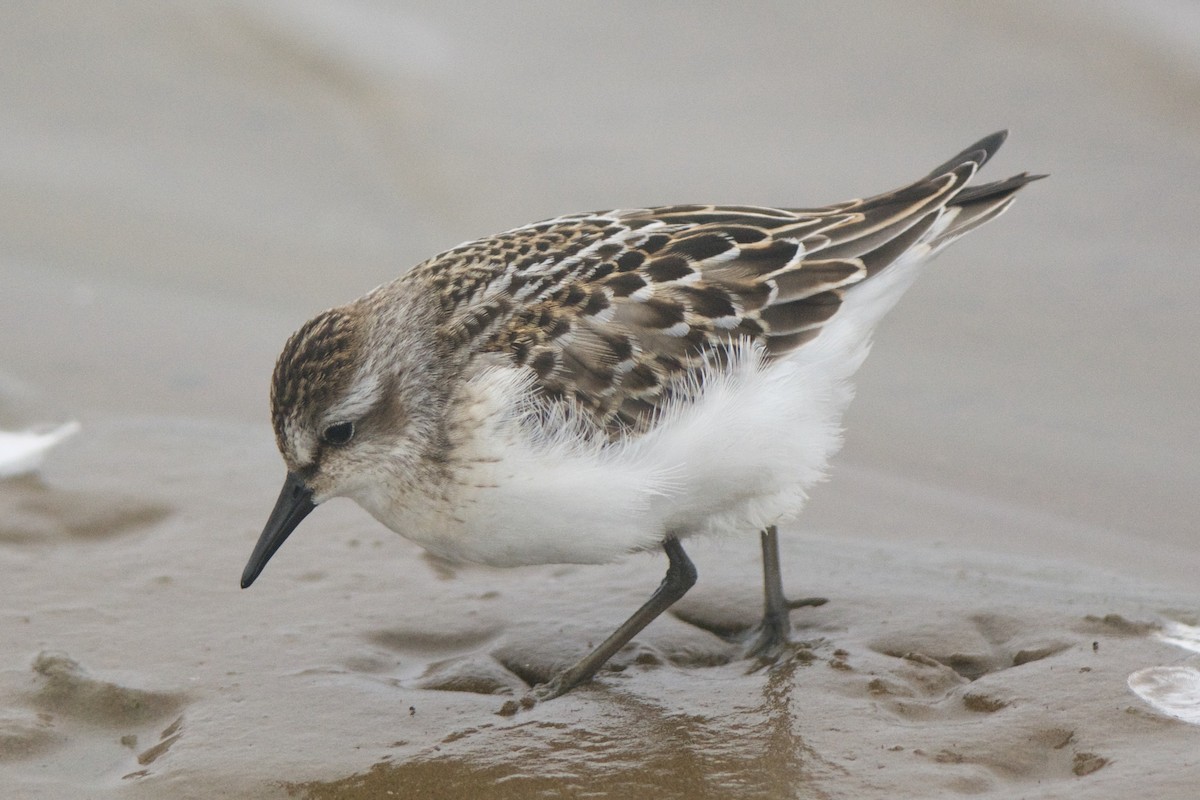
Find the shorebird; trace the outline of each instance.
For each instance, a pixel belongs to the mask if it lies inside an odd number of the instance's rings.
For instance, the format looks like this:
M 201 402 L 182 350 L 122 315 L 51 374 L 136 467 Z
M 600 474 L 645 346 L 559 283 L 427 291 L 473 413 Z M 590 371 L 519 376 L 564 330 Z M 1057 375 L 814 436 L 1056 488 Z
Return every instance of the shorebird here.
M 993 183 L 968 184 L 1007 135 L 1001 131 L 979 141 L 908 186 L 879 196 L 806 210 L 735 205 L 683 205 L 567 215 L 465 243 L 434 257 L 354 301 L 318 314 L 290 337 L 276 363 L 271 390 L 272 424 L 287 470 L 286 481 L 241 579 L 248 588 L 287 537 L 316 506 L 339 495 L 355 500 L 382 524 L 442 557 L 499 566 L 608 562 L 634 551 L 662 548 L 670 565 L 652 597 L 596 649 L 533 694 L 553 698 L 592 678 L 608 659 L 692 587 L 697 573 L 681 544 L 692 535 L 758 531 L 764 562 L 764 614 L 747 653 L 769 658 L 786 645 L 791 628 L 778 557 L 777 525 L 795 517 L 841 443 L 840 417 L 852 397 L 851 378 L 867 354 L 873 330 L 935 252 L 1005 211 L 1019 189 L 1040 176 L 1023 173 Z

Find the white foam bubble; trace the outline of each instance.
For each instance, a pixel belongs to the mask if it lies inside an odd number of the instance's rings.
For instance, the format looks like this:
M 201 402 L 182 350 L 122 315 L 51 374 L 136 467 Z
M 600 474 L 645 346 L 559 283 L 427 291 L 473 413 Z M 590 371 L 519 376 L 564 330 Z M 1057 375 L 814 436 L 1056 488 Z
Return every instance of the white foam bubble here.
M 1200 670 L 1190 666 L 1159 666 L 1142 669 L 1131 674 L 1127 681 L 1130 689 L 1147 703 L 1161 713 L 1192 724 L 1200 725 Z
M 1200 653 L 1200 627 L 1189 625 L 1175 621 L 1166 621 L 1154 635 L 1158 640 L 1193 652 Z

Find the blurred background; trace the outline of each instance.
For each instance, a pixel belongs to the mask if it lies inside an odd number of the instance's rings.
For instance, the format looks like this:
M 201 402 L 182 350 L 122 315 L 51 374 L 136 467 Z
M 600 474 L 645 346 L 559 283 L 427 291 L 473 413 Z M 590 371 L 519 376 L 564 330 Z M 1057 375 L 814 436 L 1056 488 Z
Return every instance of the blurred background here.
M 698 797 L 686 780 L 816 782 L 861 797 L 920 796 L 933 768 L 955 795 L 996 785 L 999 796 L 1033 795 L 1050 778 L 1075 784 L 1070 740 L 1114 759 L 1097 783 L 1128 797 L 1158 765 L 1192 797 L 1192 732 L 1124 709 L 1130 671 L 1181 657 L 1144 637 L 1163 608 L 1194 624 L 1200 517 L 1200 333 L 1197 210 L 1200 206 L 1200 6 L 1193 0 L 960 0 L 604 3 L 340 0 L 80 1 L 0 4 L 0 430 L 79 419 L 83 430 L 53 453 L 41 478 L 0 482 L 0 766 L 0 784 L 23 797 L 173 797 L 294 796 L 292 780 L 331 779 L 455 752 L 498 765 L 462 797 L 492 790 L 495 775 L 587 772 L 683 777 L 676 797 Z M 639 669 L 582 694 L 497 726 L 494 696 L 421 689 L 423 676 L 447 667 L 524 686 L 501 662 L 558 658 L 625 614 L 661 576 L 661 560 L 644 556 L 610 567 L 455 572 L 390 534 L 349 503 L 332 503 L 272 563 L 268 579 L 242 593 L 236 581 L 284 474 L 268 426 L 268 378 L 286 336 L 314 313 L 353 298 L 456 243 L 564 213 L 672 202 L 816 206 L 895 188 L 1001 127 L 1012 133 L 983 178 L 1042 172 L 1006 215 L 949 248 L 882 325 L 847 418 L 847 445 L 784 543 L 789 589 L 832 599 L 796 624 L 849 653 L 854 667 L 899 676 L 917 668 L 879 647 L 885 632 L 901 655 L 944 635 L 948 654 L 995 651 L 981 620 L 998 619 L 1016 645 L 1067 658 L 1012 674 L 1015 708 L 989 716 L 934 699 L 914 716 L 890 715 L 859 672 L 797 672 L 797 702 L 742 669 Z M 731 612 L 757 609 L 757 542 L 750 538 L 695 548 L 703 580 L 689 599 Z M 711 644 L 709 633 L 666 616 L 645 633 L 653 652 Z M 941 757 L 970 739 L 984 767 Z M 874 765 L 884 759 L 910 790 L 884 786 Z M 432 793 L 449 778 L 429 771 Z
M 1069 538 L 1130 537 L 1191 553 L 1200 510 L 1195 491 L 1200 443 L 1195 210 L 1200 202 L 1200 6 L 1183 0 L 842 3 L 494 3 L 267 0 L 197 3 L 116 2 L 7 4 L 0 10 L 0 369 L 9 383 L 63 417 L 167 414 L 266 422 L 266 381 L 282 340 L 308 315 L 353 297 L 463 240 L 571 211 L 677 202 L 813 205 L 888 190 L 998 127 L 1013 130 L 988 178 L 1028 169 L 1053 175 L 1025 192 L 1009 215 L 951 249 L 883 326 L 848 419 L 848 446 L 838 463 L 857 477 L 818 493 L 812 521 L 886 535 L 888 515 L 852 511 L 872 494 L 940 486 L 942 503 L 1019 505 L 1035 515 L 1014 526 L 1048 525 Z

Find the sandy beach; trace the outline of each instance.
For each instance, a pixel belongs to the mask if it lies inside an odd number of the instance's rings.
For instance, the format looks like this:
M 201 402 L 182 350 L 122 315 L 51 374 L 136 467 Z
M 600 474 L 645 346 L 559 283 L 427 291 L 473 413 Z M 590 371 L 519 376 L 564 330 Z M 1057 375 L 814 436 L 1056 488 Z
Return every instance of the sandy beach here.
M 0 431 L 80 423 L 34 473 L 0 480 L 0 796 L 17 798 L 903 798 L 1193 798 L 1200 783 L 1199 392 L 1195 208 L 1200 204 L 1200 12 L 1183 0 L 863 4 L 503 4 L 234 0 L 198 6 L 129 2 L 11 4 L 0 18 Z M 270 369 L 287 335 L 316 311 L 351 299 L 457 242 L 570 211 L 688 201 L 812 206 L 891 189 L 1000 127 L 1013 132 L 986 177 L 1048 171 L 1003 218 L 948 249 L 882 325 L 846 421 L 846 444 L 802 519 L 782 531 L 787 591 L 830 601 L 793 612 L 797 652 L 769 670 L 740 659 L 736 637 L 756 622 L 761 607 L 757 533 L 689 546 L 701 576 L 695 590 L 642 634 L 588 687 L 514 714 L 511 702 L 601 639 L 658 585 L 666 560 L 646 553 L 614 565 L 491 569 L 442 563 L 345 501 L 320 507 L 248 592 L 237 581 L 284 476 L 266 412 Z

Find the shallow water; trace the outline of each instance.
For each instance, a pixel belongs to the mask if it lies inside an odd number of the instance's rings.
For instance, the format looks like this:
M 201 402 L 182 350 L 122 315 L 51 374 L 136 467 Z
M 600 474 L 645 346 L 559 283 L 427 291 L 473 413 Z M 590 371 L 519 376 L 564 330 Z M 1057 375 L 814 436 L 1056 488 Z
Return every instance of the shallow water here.
M 1200 160 L 1194 104 L 1180 102 L 1200 81 L 1194 53 L 1172 43 L 1198 19 L 1186 3 L 1099 3 L 866 6 L 778 4 L 754 9 L 611 5 L 599 19 L 554 4 L 476 7 L 233 0 L 199 9 L 151 3 L 13 6 L 0 11 L 0 430 L 80 420 L 81 432 L 51 452 L 41 473 L 0 482 L 0 786 L 9 797 L 660 797 L 1131 796 L 1190 797 L 1199 778 L 1192 726 L 1171 714 L 1192 701 L 1190 636 L 1197 621 L 1197 390 L 1193 211 Z M 320 508 L 245 593 L 236 582 L 283 475 L 266 419 L 267 378 L 283 338 L 312 312 L 353 297 L 457 241 L 570 210 L 678 201 L 814 204 L 889 188 L 1003 124 L 1014 131 L 990 172 L 1051 171 L 1004 218 L 949 250 L 883 326 L 847 421 L 848 445 L 802 521 L 783 532 L 788 589 L 831 601 L 793 614 L 799 648 L 777 668 L 752 670 L 734 640 L 759 613 L 757 537 L 695 545 L 701 581 L 673 614 L 655 622 L 592 686 L 512 716 L 497 712 L 609 631 L 655 587 L 666 565 L 650 554 L 614 566 L 487 570 L 433 561 L 346 502 Z

